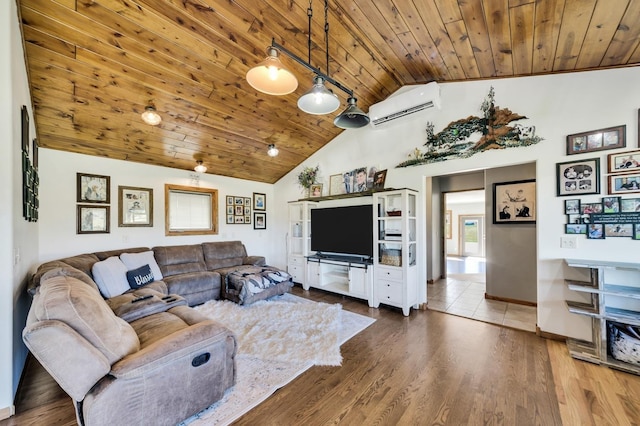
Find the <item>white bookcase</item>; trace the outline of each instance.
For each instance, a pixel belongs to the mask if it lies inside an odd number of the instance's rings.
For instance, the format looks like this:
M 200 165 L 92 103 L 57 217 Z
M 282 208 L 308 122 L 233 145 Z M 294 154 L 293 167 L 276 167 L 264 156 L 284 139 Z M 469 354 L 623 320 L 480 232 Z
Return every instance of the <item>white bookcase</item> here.
M 567 287 L 576 293 L 577 299 L 581 293 L 588 301 L 566 300 L 567 309 L 572 313 L 589 317 L 592 325 L 592 341 L 585 341 L 568 338 L 567 343 L 571 355 L 575 358 L 606 365 L 618 369 L 640 375 L 640 339 L 638 335 L 640 328 L 640 264 L 615 262 L 594 261 L 567 259 L 566 263 L 571 267 L 584 269 L 587 280 L 565 280 Z
M 307 267 L 306 257 L 311 254 L 310 245 L 310 211 L 317 206 L 317 203 L 312 201 L 297 201 L 289 203 L 289 211 L 287 241 L 287 271 L 293 277 L 293 281 L 297 283 L 304 284 L 307 276 L 306 266 Z
M 411 306 L 416 310 L 419 304 L 418 297 L 417 238 L 417 219 L 416 214 L 417 192 L 409 189 L 401 189 L 393 191 L 386 191 L 373 194 L 374 218 L 374 291 L 373 306 L 378 307 L 380 303 L 402 308 L 404 316 L 409 316 Z

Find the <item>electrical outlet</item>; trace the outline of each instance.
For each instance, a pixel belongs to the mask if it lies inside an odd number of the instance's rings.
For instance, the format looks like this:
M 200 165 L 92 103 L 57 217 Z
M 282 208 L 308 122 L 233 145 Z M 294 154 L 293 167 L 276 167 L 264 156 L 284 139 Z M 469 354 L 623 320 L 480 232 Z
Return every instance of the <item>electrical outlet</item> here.
M 565 236 L 561 237 L 561 245 L 560 243 L 561 248 L 574 249 L 578 248 L 577 247 L 577 238 L 574 236 Z

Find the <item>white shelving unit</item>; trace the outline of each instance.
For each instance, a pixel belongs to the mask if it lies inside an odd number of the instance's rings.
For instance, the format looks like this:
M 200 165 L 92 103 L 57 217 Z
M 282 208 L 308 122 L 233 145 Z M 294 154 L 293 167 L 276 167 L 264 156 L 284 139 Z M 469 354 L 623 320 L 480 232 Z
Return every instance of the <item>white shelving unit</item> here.
M 307 278 L 306 264 L 307 266 L 306 257 L 311 254 L 310 245 L 310 211 L 317 206 L 317 203 L 312 201 L 298 201 L 289 203 L 289 211 L 287 241 L 287 271 L 293 278 L 294 282 L 303 284 Z
M 568 339 L 567 344 L 571 355 L 575 358 L 606 365 L 618 369 L 640 375 L 640 338 L 628 332 L 622 331 L 625 346 L 630 352 L 626 354 L 611 348 L 618 347 L 618 338 L 613 338 L 614 334 L 620 336 L 621 330 L 628 327 L 640 330 L 640 264 L 615 262 L 605 262 L 567 259 L 566 263 L 571 267 L 588 269 L 589 281 L 565 280 L 569 290 L 588 295 L 589 302 L 566 301 L 567 308 L 572 313 L 589 317 L 592 324 L 592 341 Z M 635 346 L 635 357 L 631 351 Z
M 411 308 L 418 309 L 418 270 L 416 261 L 417 251 L 417 227 L 416 208 L 417 192 L 409 189 L 401 189 L 393 191 L 387 191 L 373 194 L 374 216 L 374 297 L 373 306 L 378 307 L 380 303 L 402 308 L 404 316 L 408 316 Z

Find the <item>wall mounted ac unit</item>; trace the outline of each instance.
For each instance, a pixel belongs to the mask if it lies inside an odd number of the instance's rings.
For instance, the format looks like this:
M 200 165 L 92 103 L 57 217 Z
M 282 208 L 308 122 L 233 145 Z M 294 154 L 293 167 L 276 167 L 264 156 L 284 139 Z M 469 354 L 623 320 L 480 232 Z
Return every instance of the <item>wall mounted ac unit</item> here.
M 371 125 L 375 128 L 426 109 L 435 108 L 440 108 L 440 88 L 436 82 L 432 82 L 424 85 L 411 86 L 401 89 L 385 100 L 370 106 L 368 113 Z

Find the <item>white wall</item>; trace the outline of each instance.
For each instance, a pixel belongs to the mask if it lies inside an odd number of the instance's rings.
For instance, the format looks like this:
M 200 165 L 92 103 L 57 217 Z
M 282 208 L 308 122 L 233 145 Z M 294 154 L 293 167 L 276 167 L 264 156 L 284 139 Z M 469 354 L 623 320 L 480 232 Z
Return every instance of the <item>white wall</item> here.
M 282 267 L 286 264 L 273 264 L 269 254 L 275 250 L 278 242 L 272 223 L 274 210 L 273 185 L 207 174 L 201 174 L 199 180 L 193 180 L 195 172 L 148 165 L 41 148 L 40 153 L 41 185 L 40 190 L 41 203 L 40 214 L 40 262 L 77 254 L 113 249 L 132 247 L 151 247 L 159 245 L 181 245 L 206 241 L 242 240 L 249 254 L 266 255 L 268 263 Z M 164 187 L 165 183 L 218 189 L 219 234 L 204 236 L 165 236 L 165 220 Z M 76 234 L 76 176 L 77 172 L 110 176 L 110 234 Z M 118 185 L 153 188 L 154 212 L 153 227 L 118 227 Z M 267 230 L 253 230 L 253 209 L 252 224 L 225 224 L 225 199 L 227 195 L 241 196 L 253 198 L 253 192 L 266 194 Z
M 640 94 L 640 67 L 622 69 L 530 77 L 441 84 L 442 109 L 425 111 L 386 129 L 375 130 L 368 127 L 345 131 L 303 164 L 308 165 L 319 164 L 326 186 L 330 175 L 362 165 L 375 165 L 382 169 L 388 168 L 387 186 L 406 187 L 423 190 L 426 176 L 437 176 L 536 161 L 538 192 L 537 232 L 538 246 L 538 325 L 543 331 L 575 337 L 590 337 L 588 321 L 568 313 L 563 300 L 569 295 L 562 281 L 568 272 L 562 265 L 562 258 L 570 257 L 637 262 L 638 241 L 624 238 L 591 241 L 580 236 L 577 249 L 560 249 L 560 238 L 564 230 L 563 197 L 556 197 L 556 163 L 573 159 L 597 157 L 604 163 L 606 155 L 614 151 L 566 156 L 566 135 L 623 124 L 627 124 L 627 149 L 636 148 L 638 139 L 637 118 Z M 432 121 L 439 132 L 451 122 L 468 116 L 480 114 L 480 106 L 492 85 L 495 89 L 496 105 L 530 117 L 521 124 L 536 126 L 536 132 L 546 140 L 530 147 L 488 151 L 469 158 L 400 169 L 394 168 L 417 147 L 422 147 L 426 137 L 424 129 L 427 122 Z M 280 216 L 286 217 L 286 201 L 299 198 L 295 177 L 301 168 L 297 168 L 278 182 L 275 189 Z M 280 233 L 286 233 L 284 221 L 277 225 Z M 598 200 L 603 195 L 584 197 L 585 201 Z M 284 260 L 285 254 L 283 246 L 277 256 Z M 602 179 L 606 174 L 606 167 L 601 170 Z
M 37 261 L 38 247 L 37 242 L 38 224 L 26 222 L 22 217 L 21 125 L 21 105 L 27 105 L 29 112 L 29 116 L 33 117 L 27 80 L 16 3 L 15 1 L 0 2 L 0 76 L 0 183 L 0 200 L 0 249 L 0 299 L 0 419 L 7 417 L 13 413 L 13 401 L 27 352 L 21 340 L 21 334 L 29 303 L 25 288 L 29 271 Z M 30 129 L 31 138 L 36 137 L 32 119 Z

